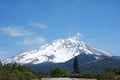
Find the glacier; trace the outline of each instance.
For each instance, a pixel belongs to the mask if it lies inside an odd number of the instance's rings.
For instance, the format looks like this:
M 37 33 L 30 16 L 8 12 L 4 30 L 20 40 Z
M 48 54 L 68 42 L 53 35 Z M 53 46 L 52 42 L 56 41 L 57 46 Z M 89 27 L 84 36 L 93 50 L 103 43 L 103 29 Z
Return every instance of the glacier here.
M 78 39 L 80 38 L 74 37 L 70 37 L 66 39 L 58 39 L 53 41 L 52 43 L 46 44 L 42 46 L 41 46 L 39 50 L 32 50 L 32 49 L 21 52 L 22 53 L 17 54 L 14 56 L 3 61 L 4 64 L 15 63 L 15 62 L 21 64 L 40 64 L 46 62 L 61 63 L 63 63 L 70 60 L 71 59 L 72 59 L 76 56 L 81 55 L 79 54 L 93 55 L 95 55 L 93 56 L 97 59 L 101 59 L 105 57 L 102 56 L 112 57 L 113 55 L 110 53 L 96 48 L 88 45 L 84 42 L 80 40 Z

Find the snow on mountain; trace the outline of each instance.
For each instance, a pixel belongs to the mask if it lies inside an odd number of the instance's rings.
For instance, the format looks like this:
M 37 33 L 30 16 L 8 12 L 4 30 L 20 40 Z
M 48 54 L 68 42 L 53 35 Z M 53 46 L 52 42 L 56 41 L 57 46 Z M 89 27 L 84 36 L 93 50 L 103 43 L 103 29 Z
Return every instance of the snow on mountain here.
M 96 60 L 97 59 L 100 59 L 102 55 L 103 56 L 106 56 L 111 57 L 112 55 L 112 54 L 98 49 L 90 46 L 86 44 L 82 41 L 81 42 L 78 38 L 74 37 L 71 37 L 67 39 L 59 39 L 52 42 L 52 43 L 41 46 L 39 50 L 29 50 L 22 52 L 18 54 L 13 57 L 9 58 L 2 62 L 6 64 L 9 63 L 13 63 L 17 62 L 15 63 L 26 64 L 30 63 L 33 64 L 39 64 L 45 62 L 61 63 L 65 62 L 75 57 L 76 56 L 80 55 L 78 54 L 83 54 L 83 53 L 87 55 L 95 55 Z

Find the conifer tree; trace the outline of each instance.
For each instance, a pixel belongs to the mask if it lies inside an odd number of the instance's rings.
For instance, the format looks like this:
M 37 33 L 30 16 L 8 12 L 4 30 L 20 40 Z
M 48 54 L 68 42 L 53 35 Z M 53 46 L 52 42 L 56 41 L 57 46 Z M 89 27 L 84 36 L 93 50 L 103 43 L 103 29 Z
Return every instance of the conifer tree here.
M 3 70 L 6 71 L 11 71 L 11 67 L 10 64 L 4 64 L 3 66 Z
M 75 56 L 73 66 L 73 73 L 79 73 L 79 65 L 77 56 Z
M 0 60 L 0 70 L 4 69 L 3 68 L 2 62 Z
M 16 61 L 12 66 L 12 70 L 16 70 L 17 68 L 18 67 Z

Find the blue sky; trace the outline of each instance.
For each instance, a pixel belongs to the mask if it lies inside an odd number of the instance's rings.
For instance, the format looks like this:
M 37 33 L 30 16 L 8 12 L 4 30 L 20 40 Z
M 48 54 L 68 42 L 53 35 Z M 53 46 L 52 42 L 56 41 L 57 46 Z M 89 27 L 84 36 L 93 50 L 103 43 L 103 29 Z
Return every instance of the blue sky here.
M 69 37 L 70 36 L 76 35 L 76 33 L 81 33 L 82 37 L 80 39 L 90 45 L 94 46 L 100 49 L 110 52 L 114 55 L 120 55 L 120 0 L 0 0 L 0 58 L 3 59 L 10 57 L 24 50 L 29 49 L 37 49 L 42 45 L 46 43 L 49 43 L 56 39 L 65 38 Z

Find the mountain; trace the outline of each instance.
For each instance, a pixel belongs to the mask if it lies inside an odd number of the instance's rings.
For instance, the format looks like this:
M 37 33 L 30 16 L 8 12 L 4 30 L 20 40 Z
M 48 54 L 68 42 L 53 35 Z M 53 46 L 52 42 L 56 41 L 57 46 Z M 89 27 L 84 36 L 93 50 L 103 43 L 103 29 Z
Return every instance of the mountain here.
M 120 68 L 120 60 L 119 60 L 115 58 L 104 58 L 104 59 L 93 61 L 90 63 L 80 66 L 80 69 L 84 72 L 102 72 L 107 70 L 105 69 L 112 68 Z M 83 66 L 84 66 L 84 67 L 83 68 Z
M 79 38 L 77 37 L 69 37 L 71 38 L 64 39 L 60 39 L 56 40 L 49 44 L 44 44 L 46 45 L 41 46 L 39 50 L 29 50 L 21 52 L 18 54 L 17 54 L 14 56 L 3 61 L 4 64 L 11 64 L 16 62 L 16 63 L 29 66 L 34 70 L 37 71 L 49 72 L 50 70 L 51 69 L 55 67 L 60 66 L 65 68 L 70 72 L 72 72 L 72 67 L 75 55 L 76 56 L 78 56 L 78 60 L 80 65 L 79 67 L 84 70 L 85 68 L 89 70 L 91 67 L 90 68 L 88 64 L 91 64 L 95 62 L 100 61 L 107 58 L 113 58 L 113 55 L 110 53 L 96 48 L 88 45 L 84 42 L 79 40 Z
M 67 39 L 59 39 L 52 42 L 52 43 L 41 46 L 42 47 L 38 50 L 30 50 L 24 51 L 18 54 L 13 57 L 9 58 L 4 61 L 4 63 L 16 63 L 14 62 L 21 64 L 29 64 L 27 63 L 34 64 L 38 64 L 46 62 L 61 63 L 65 62 L 83 53 L 87 55 L 95 55 L 93 56 L 97 59 L 101 59 L 105 57 L 111 57 L 112 55 L 112 54 L 101 50 L 90 46 L 86 44 L 82 41 L 81 42 L 78 38 L 74 37 L 71 37 Z
M 112 56 L 112 59 L 115 59 L 120 61 L 120 56 Z

